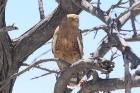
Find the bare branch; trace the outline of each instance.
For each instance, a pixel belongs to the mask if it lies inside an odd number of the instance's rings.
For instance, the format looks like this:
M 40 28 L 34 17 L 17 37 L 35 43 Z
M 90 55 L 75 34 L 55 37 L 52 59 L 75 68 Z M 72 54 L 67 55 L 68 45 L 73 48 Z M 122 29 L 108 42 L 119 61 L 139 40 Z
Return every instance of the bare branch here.
M 41 20 L 45 18 L 43 6 L 43 4 L 42 0 L 38 0 L 39 10 L 40 14 L 40 18 Z
M 4 27 L 0 29 L 0 32 L 7 32 L 13 30 L 18 30 L 18 28 L 13 25 L 5 27 Z
M 108 41 L 108 37 L 106 36 L 103 40 L 103 41 L 99 46 L 94 53 L 91 53 L 92 57 L 104 57 L 105 54 L 109 51 L 112 46 L 112 44 Z
M 119 19 L 127 13 L 131 11 L 135 8 L 139 6 L 140 5 L 140 1 L 138 1 L 132 5 L 129 9 L 122 13 L 116 18 Z
M 97 7 L 98 8 L 100 8 L 100 0 L 98 0 Z
M 71 1 L 84 10 L 92 14 L 93 15 L 94 15 L 100 19 L 102 21 L 107 24 L 109 24 L 107 23 L 111 20 L 109 20 L 110 18 L 111 17 L 107 16 L 107 14 L 103 11 L 100 9 L 95 7 L 85 0 L 71 0 Z
M 123 89 L 125 88 L 124 84 L 124 80 L 126 79 L 123 78 L 112 78 L 108 79 L 99 79 L 95 82 L 97 83 L 92 83 L 93 81 L 92 80 L 88 81 L 87 82 L 85 86 L 86 91 L 87 93 L 91 93 L 91 91 L 112 91 L 116 90 Z M 131 88 L 136 87 L 140 87 L 140 76 L 135 76 L 133 77 L 132 75 L 131 80 Z M 82 89 L 77 93 L 84 93 L 84 90 Z
M 106 25 L 99 25 L 101 26 L 96 26 L 90 29 L 88 29 L 82 30 L 82 33 L 87 33 L 84 35 L 86 35 L 91 32 L 95 30 L 98 30 L 103 29 L 105 32 L 108 28 L 108 26 Z
M 128 30 L 120 29 L 120 31 L 132 32 L 134 30 Z M 140 29 L 135 30 L 138 31 L 140 31 Z
M 131 20 L 133 31 L 134 32 L 133 37 L 136 37 L 137 35 L 135 23 L 135 20 L 134 11 L 131 11 Z M 130 4 L 131 7 L 134 2 L 131 0 L 129 0 Z
M 50 49 L 40 55 L 34 59 L 32 63 L 34 62 L 40 57 L 46 54 L 53 49 Z
M 92 2 L 89 4 L 100 4 L 102 3 Z
M 53 58 L 51 59 L 46 59 L 40 60 L 30 65 L 30 66 L 23 70 L 18 73 L 16 73 L 8 78 L 0 82 L 0 86 L 1 85 L 11 80 L 12 79 L 13 79 L 22 74 L 26 72 L 27 71 L 28 71 L 33 67 L 44 62 L 53 61 L 55 61 L 60 62 L 68 67 L 69 66 L 71 65 L 67 62 L 61 59 L 57 58 Z
M 30 79 L 30 80 L 37 79 L 44 76 L 51 74 L 53 73 L 48 72 L 50 73 L 46 73 L 36 77 Z
M 112 54 L 110 60 L 113 61 L 113 59 L 115 59 L 116 57 L 120 56 L 120 55 L 115 56 L 117 54 L 118 49 L 114 53 L 111 47 L 111 49 Z M 114 57 L 115 56 L 115 57 Z
M 140 34 L 138 34 L 136 38 L 132 36 L 127 38 L 123 38 L 128 42 L 140 41 Z
M 51 73 L 53 73 L 58 74 L 59 72 L 60 71 L 52 70 L 48 69 L 40 66 L 39 65 L 35 65 L 34 67 L 48 72 Z M 30 64 L 24 63 L 23 62 L 22 66 L 32 66 Z
M 94 57 L 96 58 L 91 58 L 78 60 L 78 61 L 73 64 L 68 68 L 64 71 L 64 74 L 63 72 L 57 81 L 55 85 L 54 93 L 63 93 L 65 89 L 67 84 L 68 84 L 70 79 L 71 79 L 73 73 L 74 74 L 78 73 L 78 72 L 83 70 L 86 69 L 94 69 L 102 72 L 103 73 L 108 73 L 108 69 L 110 72 L 114 66 L 114 63 L 113 63 L 108 60 L 101 58 L 100 58 Z
M 109 34 L 108 33 L 109 37 L 109 41 L 113 43 L 111 44 L 115 44 L 113 45 L 116 46 L 121 52 L 125 54 L 130 61 L 131 63 L 131 69 L 135 69 L 140 63 L 140 57 L 139 59 L 138 55 L 135 54 L 132 50 L 127 44 L 125 40 L 119 35 L 117 28 L 114 28 L 114 25 L 112 29 L 111 27 Z
M 123 0 L 118 0 L 120 1 L 116 4 L 111 6 L 111 8 L 107 11 L 106 12 L 108 15 L 112 9 L 120 7 L 119 5 L 125 4 L 129 2 L 128 1 L 124 2 L 121 1 Z

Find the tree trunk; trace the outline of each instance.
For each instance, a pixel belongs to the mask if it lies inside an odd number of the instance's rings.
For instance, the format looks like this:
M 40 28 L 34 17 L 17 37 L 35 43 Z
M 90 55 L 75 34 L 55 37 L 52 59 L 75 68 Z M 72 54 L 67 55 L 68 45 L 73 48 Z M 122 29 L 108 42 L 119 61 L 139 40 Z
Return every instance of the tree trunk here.
M 16 67 L 13 61 L 12 54 L 12 43 L 10 38 L 7 32 L 1 32 L 0 35 L 0 81 L 2 81 L 6 79 L 15 73 L 18 72 L 18 67 Z M 1 29 L 6 26 L 5 19 L 5 9 L 7 1 L 8 0 L 0 0 L 0 29 Z M 0 93 L 12 93 L 12 89 L 16 78 L 10 81 L 0 85 L 1 86 L 0 89 Z

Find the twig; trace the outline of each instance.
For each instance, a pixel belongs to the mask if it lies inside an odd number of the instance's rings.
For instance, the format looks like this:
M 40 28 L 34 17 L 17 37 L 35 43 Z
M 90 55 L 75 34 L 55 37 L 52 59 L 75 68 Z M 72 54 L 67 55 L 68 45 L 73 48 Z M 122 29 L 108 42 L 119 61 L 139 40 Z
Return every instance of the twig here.
M 117 17 L 117 20 L 121 18 L 123 16 L 130 11 L 132 11 L 132 10 L 140 5 L 140 1 L 138 1 L 132 5 L 129 9 L 122 13 Z
M 79 7 L 86 11 L 87 12 L 88 12 L 95 16 L 105 23 L 108 24 L 108 20 L 111 18 L 108 16 L 107 15 L 103 10 L 99 9 L 96 8 L 98 7 L 95 7 L 85 0 L 70 0 Z M 104 17 L 105 16 L 107 17 Z
M 108 30 L 107 25 L 99 25 L 101 26 L 92 27 L 94 28 L 82 30 L 82 33 L 87 33 L 84 35 L 86 35 L 91 32 L 95 30 L 100 30 L 101 29 L 106 30 L 107 28 Z
M 119 6 L 116 8 L 121 8 L 128 9 L 130 7 Z
M 110 60 L 113 61 L 113 59 L 114 59 L 119 56 L 120 56 L 119 53 L 116 57 L 115 55 L 117 54 L 118 48 L 115 53 L 114 51 L 113 53 L 112 47 L 111 50 L 112 54 Z M 114 58 L 114 56 L 115 56 L 115 57 Z
M 123 33 L 119 33 L 119 34 L 125 36 L 129 34 Z
M 51 73 L 59 74 L 58 73 L 60 72 L 56 70 L 52 70 L 39 66 L 40 65 L 35 65 L 34 67 L 48 72 Z M 26 63 L 23 63 L 22 66 L 32 66 Z
M 32 63 L 33 63 L 40 57 L 46 54 L 50 51 L 52 50 L 50 49 L 40 55 L 34 59 Z
M 100 8 L 100 0 L 98 0 L 97 7 L 98 8 Z
M 53 61 L 60 62 L 65 65 L 66 65 L 66 67 L 70 66 L 71 65 L 67 62 L 61 59 L 57 58 L 52 58 L 50 59 L 43 59 L 36 62 L 35 62 L 28 67 L 18 73 L 16 73 L 8 78 L 0 82 L 0 86 L 1 85 L 11 80 L 24 73 L 27 71 L 28 71 L 33 67 L 44 62 Z
M 14 23 L 13 25 L 1 28 L 0 31 L 1 32 L 7 32 L 13 30 L 18 30 L 18 28 L 14 26 Z
M 120 31 L 123 31 L 130 32 L 134 30 L 126 30 L 120 29 Z M 135 30 L 138 31 L 140 31 L 140 29 Z
M 94 40 L 97 34 L 98 30 L 97 29 L 94 36 Z
M 37 79 L 44 76 L 51 74 L 53 73 L 46 73 L 44 74 L 43 74 L 39 76 L 32 78 L 29 80 Z
M 131 20 L 133 31 L 134 32 L 133 37 L 136 37 L 137 35 L 135 23 L 135 20 L 134 11 L 131 11 Z M 131 0 L 129 0 L 130 4 L 131 7 L 134 2 Z
M 45 17 L 44 13 L 43 4 L 42 0 L 38 0 L 39 9 L 40 15 L 40 20 L 44 19 Z
M 124 2 L 121 1 L 123 0 L 121 0 L 116 4 L 111 6 L 111 8 L 107 11 L 106 12 L 107 14 L 111 13 L 109 12 L 115 8 L 120 8 L 119 4 L 120 5 L 128 3 L 128 1 Z

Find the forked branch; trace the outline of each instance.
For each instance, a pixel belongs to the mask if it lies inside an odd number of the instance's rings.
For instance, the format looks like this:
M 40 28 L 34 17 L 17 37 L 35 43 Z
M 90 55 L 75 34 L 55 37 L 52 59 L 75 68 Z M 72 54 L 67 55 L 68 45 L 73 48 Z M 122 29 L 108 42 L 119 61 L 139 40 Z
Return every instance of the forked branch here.
M 78 60 L 78 61 L 73 64 L 68 68 L 64 71 L 64 74 L 63 72 L 57 81 L 55 85 L 54 93 L 64 93 L 64 91 L 66 87 L 69 82 L 69 81 L 72 77 L 72 75 L 78 73 L 80 71 L 87 69 L 94 69 L 100 71 L 105 74 L 111 72 L 114 67 L 114 63 L 108 60 L 102 58 L 94 57 L 96 58 L 91 58 Z
M 21 71 L 18 73 L 16 73 L 8 78 L 0 82 L 0 86 L 1 85 L 11 80 L 24 73 L 27 71 L 28 71 L 33 67 L 44 62 L 53 61 L 57 62 L 61 62 L 62 64 L 66 65 L 66 67 L 70 66 L 71 65 L 67 62 L 61 59 L 57 58 L 54 58 L 50 59 L 46 59 L 40 60 L 36 62 L 35 62 L 25 69 Z

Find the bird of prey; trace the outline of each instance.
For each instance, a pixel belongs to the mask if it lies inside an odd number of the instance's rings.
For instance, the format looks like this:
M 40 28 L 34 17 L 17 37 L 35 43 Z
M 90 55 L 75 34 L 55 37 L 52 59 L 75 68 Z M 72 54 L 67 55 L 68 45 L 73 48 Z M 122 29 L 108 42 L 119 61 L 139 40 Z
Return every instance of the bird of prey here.
M 79 23 L 79 16 L 75 14 L 67 14 L 56 29 L 53 36 L 52 45 L 52 51 L 54 55 L 55 58 L 59 58 L 64 60 L 71 64 L 77 61 L 77 60 L 82 58 L 83 56 L 83 45 L 81 32 L 79 28 L 78 29 Z M 60 71 L 64 71 L 66 67 L 62 64 L 59 62 L 57 62 L 58 66 L 60 70 Z

